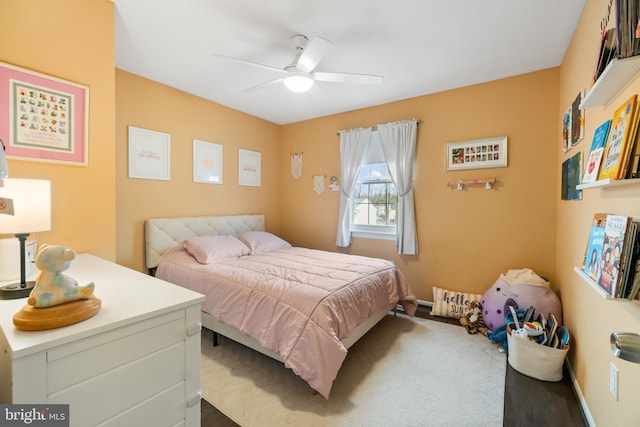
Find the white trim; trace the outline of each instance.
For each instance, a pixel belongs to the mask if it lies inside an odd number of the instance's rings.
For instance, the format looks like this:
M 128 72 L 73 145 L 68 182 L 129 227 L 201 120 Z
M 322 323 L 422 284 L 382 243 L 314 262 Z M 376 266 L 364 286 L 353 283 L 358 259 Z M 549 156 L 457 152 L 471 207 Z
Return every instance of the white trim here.
M 576 377 L 570 363 L 568 359 L 565 359 L 565 365 L 568 371 L 571 378 L 572 385 L 574 389 L 580 405 L 582 409 L 583 415 L 589 427 L 595 427 L 596 425 L 589 411 L 588 406 Z
M 386 240 L 396 240 L 396 234 L 394 233 L 370 232 L 372 231 L 352 231 L 352 237 L 361 238 L 371 239 Z

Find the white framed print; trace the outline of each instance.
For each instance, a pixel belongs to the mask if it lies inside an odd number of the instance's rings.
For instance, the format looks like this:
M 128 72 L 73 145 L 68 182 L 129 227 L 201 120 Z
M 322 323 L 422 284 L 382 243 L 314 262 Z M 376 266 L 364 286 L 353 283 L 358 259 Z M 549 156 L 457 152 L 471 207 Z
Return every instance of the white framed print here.
M 223 147 L 219 144 L 193 139 L 193 182 L 200 183 L 219 184 L 223 183 L 222 165 Z
M 128 131 L 129 153 L 129 178 L 133 178 L 157 180 L 170 180 L 170 146 L 171 138 L 170 134 L 146 129 L 129 126 Z
M 452 143 L 446 144 L 446 171 L 468 169 L 493 168 L 507 167 L 507 136 L 489 138 Z
M 261 153 L 259 152 L 243 149 L 239 149 L 238 156 L 238 183 L 242 186 L 250 186 L 261 187 Z

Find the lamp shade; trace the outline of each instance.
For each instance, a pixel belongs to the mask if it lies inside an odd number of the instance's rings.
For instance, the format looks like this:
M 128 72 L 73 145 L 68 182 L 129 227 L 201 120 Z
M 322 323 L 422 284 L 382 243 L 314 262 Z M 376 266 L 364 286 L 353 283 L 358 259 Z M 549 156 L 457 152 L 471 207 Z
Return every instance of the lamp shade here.
M 17 234 L 47 231 L 51 229 L 51 185 L 49 180 L 23 179 L 0 179 L 0 234 Z

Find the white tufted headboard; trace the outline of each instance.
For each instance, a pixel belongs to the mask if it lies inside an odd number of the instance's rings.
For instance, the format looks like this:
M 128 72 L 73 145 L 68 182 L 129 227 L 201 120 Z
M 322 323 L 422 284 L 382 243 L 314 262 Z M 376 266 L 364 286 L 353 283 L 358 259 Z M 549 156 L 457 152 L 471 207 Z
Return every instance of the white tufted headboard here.
M 150 219 L 145 221 L 145 245 L 146 267 L 151 270 L 156 267 L 163 256 L 178 246 L 185 240 L 198 236 L 209 235 L 235 235 L 241 232 L 250 231 L 265 231 L 264 215 L 233 215 L 229 216 L 211 216 L 164 218 Z

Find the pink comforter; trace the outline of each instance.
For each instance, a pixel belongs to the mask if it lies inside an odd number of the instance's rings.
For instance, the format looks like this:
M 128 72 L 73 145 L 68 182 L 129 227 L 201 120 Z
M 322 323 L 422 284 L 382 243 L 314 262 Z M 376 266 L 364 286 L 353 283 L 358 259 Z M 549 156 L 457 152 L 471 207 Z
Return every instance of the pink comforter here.
M 417 306 L 417 300 L 403 275 L 391 261 L 294 247 L 290 247 L 262 254 L 226 259 L 207 265 L 200 264 L 184 249 L 179 249 L 166 256 L 158 266 L 156 277 L 194 290 L 208 296 L 201 309 L 217 319 L 236 328 L 255 339 L 264 347 L 281 355 L 285 364 L 327 399 L 334 380 L 348 352 L 340 340 L 348 337 L 355 327 L 373 313 L 389 303 L 400 302 L 409 315 L 413 315 Z

